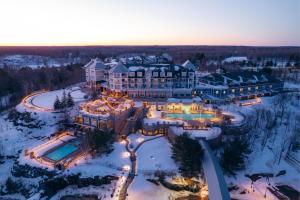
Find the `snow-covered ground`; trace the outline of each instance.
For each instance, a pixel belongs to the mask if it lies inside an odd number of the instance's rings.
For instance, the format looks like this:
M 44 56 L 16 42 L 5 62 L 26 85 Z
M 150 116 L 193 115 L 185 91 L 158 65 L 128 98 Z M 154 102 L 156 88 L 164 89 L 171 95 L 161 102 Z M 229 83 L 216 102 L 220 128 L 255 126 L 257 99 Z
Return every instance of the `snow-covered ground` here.
M 37 95 L 32 97 L 31 101 L 34 106 L 36 106 L 44 108 L 48 108 L 53 109 L 53 105 L 56 98 L 57 96 L 60 100 L 62 99 L 64 90 L 54 90 L 56 91 L 51 91 Z M 75 87 L 74 88 L 66 89 L 65 91 L 67 95 L 70 91 L 70 93 L 74 100 L 74 102 L 76 102 L 83 101 L 85 93 L 82 92 L 79 88 Z
M 152 171 L 159 170 L 164 170 L 177 172 L 178 167 L 177 166 L 174 161 L 171 157 L 172 152 L 171 151 L 171 145 L 167 139 L 163 137 L 162 137 L 144 143 L 138 150 L 137 152 L 138 164 L 138 171 L 146 171 L 148 170 Z
M 240 187 L 237 191 L 231 191 L 231 197 L 238 199 L 247 200 L 258 199 L 256 200 L 268 199 L 272 200 L 278 199 L 265 188 L 279 184 L 284 184 L 289 185 L 300 191 L 300 171 L 297 171 L 295 167 L 287 163 L 283 156 L 279 164 L 278 159 L 280 147 L 287 138 L 286 134 L 293 129 L 291 128 L 287 128 L 288 132 L 286 133 L 285 125 L 279 126 L 275 126 L 273 131 L 274 135 L 268 137 L 268 141 L 265 148 L 262 148 L 261 140 L 260 139 L 262 136 L 258 134 L 257 138 L 252 147 L 252 152 L 249 156 L 246 163 L 246 169 L 237 173 L 238 174 L 234 177 L 225 176 L 227 184 L 232 185 L 236 185 Z M 222 109 L 226 110 L 229 112 L 240 112 L 247 116 L 249 116 L 254 113 L 259 109 L 264 109 L 272 111 L 276 109 L 272 103 L 276 97 L 262 97 L 262 103 L 250 106 L 245 106 L 243 107 L 233 104 L 222 106 Z M 290 114 L 287 116 L 289 123 L 294 121 L 300 108 L 299 100 L 297 105 L 297 99 L 287 98 L 285 102 L 286 111 L 291 110 Z M 254 183 L 251 189 L 251 180 L 245 176 L 245 174 L 264 173 L 273 173 L 275 175 L 282 170 L 286 170 L 286 174 L 278 177 L 270 178 L 268 183 L 267 178 L 262 178 Z M 255 126 L 253 134 L 257 134 L 258 129 Z M 300 151 L 298 151 L 296 157 L 300 158 Z M 265 130 L 261 130 L 261 134 L 264 134 Z M 243 191 L 247 192 L 244 194 L 239 194 Z M 284 150 L 287 150 L 287 146 Z M 265 193 L 267 194 L 265 199 Z

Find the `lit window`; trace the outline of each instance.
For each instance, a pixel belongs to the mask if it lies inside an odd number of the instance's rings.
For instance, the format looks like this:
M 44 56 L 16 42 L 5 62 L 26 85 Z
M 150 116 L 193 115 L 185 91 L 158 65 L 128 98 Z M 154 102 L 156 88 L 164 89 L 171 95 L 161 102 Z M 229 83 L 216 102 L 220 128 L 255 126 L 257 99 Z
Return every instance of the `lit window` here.
M 217 94 L 219 94 L 219 91 L 214 92 Z
M 248 87 L 248 91 L 251 91 L 251 87 Z
M 223 94 L 226 94 L 226 91 L 224 89 Z
M 143 73 L 141 72 L 137 72 L 138 77 L 142 77 L 143 75 Z
M 260 88 L 257 86 L 254 88 L 257 90 Z
M 235 89 L 232 89 L 232 93 L 235 93 Z
M 240 88 L 240 92 L 243 92 L 243 88 Z
M 131 72 L 130 71 L 129 76 L 135 76 L 135 72 Z

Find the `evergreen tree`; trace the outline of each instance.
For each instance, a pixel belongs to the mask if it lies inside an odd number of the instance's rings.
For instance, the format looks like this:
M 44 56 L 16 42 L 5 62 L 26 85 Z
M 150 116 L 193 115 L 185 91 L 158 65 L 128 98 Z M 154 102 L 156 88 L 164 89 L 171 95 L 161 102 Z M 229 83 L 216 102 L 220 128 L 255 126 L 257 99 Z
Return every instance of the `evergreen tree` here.
M 68 101 L 67 96 L 65 91 L 64 89 L 62 98 L 61 103 L 61 108 L 67 108 L 67 105 Z
M 61 103 L 57 95 L 56 98 L 56 99 L 54 103 L 54 110 L 57 110 L 61 109 Z
M 74 106 L 74 102 L 73 98 L 70 93 L 69 91 L 67 99 L 67 106 L 70 107 Z
M 112 145 L 114 141 L 113 135 L 112 133 L 108 131 L 104 131 L 95 129 L 96 130 L 88 131 L 87 134 L 87 141 L 90 148 L 99 152 L 107 152 L 107 153 L 113 150 L 113 146 Z
M 236 139 L 224 145 L 224 150 L 221 157 L 221 165 L 226 172 L 233 175 L 235 174 L 234 172 L 245 168 L 245 158 L 246 160 L 248 154 L 251 152 L 248 141 L 245 139 Z
M 6 191 L 10 194 L 12 194 L 17 193 L 18 189 L 18 184 L 11 179 L 11 177 L 7 177 L 9 178 L 7 179 L 5 184 L 6 186 Z
M 187 133 L 182 134 L 184 135 L 178 136 L 175 140 L 175 142 L 172 147 L 172 157 L 175 161 L 175 162 L 179 164 L 179 169 L 182 176 L 189 177 L 196 177 L 202 172 L 202 168 L 201 163 L 202 163 L 203 151 L 202 147 L 199 143 L 199 142 L 189 137 Z

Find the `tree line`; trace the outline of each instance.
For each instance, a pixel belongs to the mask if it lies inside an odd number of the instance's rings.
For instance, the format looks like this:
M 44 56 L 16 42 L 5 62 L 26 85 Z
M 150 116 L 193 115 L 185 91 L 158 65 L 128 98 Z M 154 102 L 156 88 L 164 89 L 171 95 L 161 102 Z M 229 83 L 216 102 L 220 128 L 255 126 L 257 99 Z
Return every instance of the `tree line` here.
M 45 67 L 34 69 L 27 67 L 19 69 L 13 69 L 6 67 L 0 69 L 0 110 L 10 106 L 12 106 L 20 102 L 20 101 L 25 95 L 29 94 L 34 91 L 45 89 L 52 90 L 66 87 L 73 84 L 84 81 L 84 71 L 81 64 L 71 64 L 71 65 L 60 67 Z M 3 102 L 4 97 L 8 97 L 4 99 L 7 102 Z

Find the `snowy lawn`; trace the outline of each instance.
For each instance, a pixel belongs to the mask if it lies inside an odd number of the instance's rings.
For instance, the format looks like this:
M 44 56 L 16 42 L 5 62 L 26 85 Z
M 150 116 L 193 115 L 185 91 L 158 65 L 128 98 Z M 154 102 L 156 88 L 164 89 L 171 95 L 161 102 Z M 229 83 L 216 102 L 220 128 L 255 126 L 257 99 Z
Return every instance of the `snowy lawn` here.
M 166 138 L 162 137 L 144 143 L 137 151 L 137 155 L 138 171 L 147 171 L 164 170 L 177 172 L 178 167 L 174 161 L 171 157 L 172 154 L 171 145 Z
M 53 105 L 57 95 L 59 99 L 62 99 L 63 93 L 64 90 L 54 90 L 56 91 L 51 91 L 35 96 L 32 97 L 32 104 L 40 107 L 47 108 L 53 108 Z M 65 91 L 67 95 L 70 91 L 70 93 L 73 98 L 75 102 L 82 101 L 84 100 L 84 97 L 85 93 L 81 92 L 80 89 L 76 88 L 72 89 L 72 88 L 70 89 L 66 89 Z

